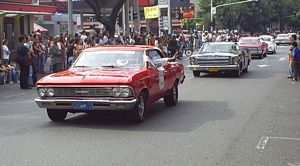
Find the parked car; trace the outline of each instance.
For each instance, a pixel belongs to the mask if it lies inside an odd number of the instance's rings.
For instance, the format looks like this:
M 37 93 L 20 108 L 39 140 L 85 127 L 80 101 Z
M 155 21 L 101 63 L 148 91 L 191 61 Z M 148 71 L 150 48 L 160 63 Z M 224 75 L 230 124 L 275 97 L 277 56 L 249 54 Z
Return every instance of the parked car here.
M 275 43 L 278 45 L 287 44 L 285 45 L 290 45 L 291 43 L 291 42 L 289 38 L 290 34 L 278 34 L 275 40 Z
M 187 67 L 192 70 L 195 77 L 200 77 L 201 72 L 206 73 L 227 72 L 231 72 L 237 77 L 241 76 L 241 72 L 247 72 L 251 61 L 251 56 L 248 50 L 240 50 L 237 44 L 232 42 L 212 42 L 208 43 L 205 43 L 201 48 L 199 53 L 191 56 L 189 60 L 191 64 Z
M 261 59 L 267 56 L 268 48 L 268 44 L 266 42 L 260 41 L 262 40 L 258 37 L 242 37 L 239 41 L 239 47 L 243 49 L 248 49 L 251 54 L 252 57 L 256 56 Z
M 268 45 L 268 52 L 272 53 L 273 54 L 277 52 L 277 43 L 276 45 L 275 40 L 273 36 L 269 35 L 263 35 L 261 36 L 260 37 L 260 38 L 262 41 L 267 43 Z
M 34 100 L 40 108 L 46 108 L 49 118 L 53 121 L 63 121 L 66 117 L 67 113 L 88 113 L 106 110 L 122 110 L 127 111 L 131 118 L 138 122 L 142 122 L 145 118 L 148 106 L 162 97 L 167 106 L 173 106 L 177 104 L 178 100 L 178 85 L 183 83 L 184 79 L 184 68 L 182 64 L 178 62 L 168 62 L 169 58 L 164 58 L 160 49 L 150 46 L 106 46 L 104 47 L 97 47 L 84 50 L 72 66 L 68 70 L 52 74 L 43 78 L 37 82 L 38 97 Z

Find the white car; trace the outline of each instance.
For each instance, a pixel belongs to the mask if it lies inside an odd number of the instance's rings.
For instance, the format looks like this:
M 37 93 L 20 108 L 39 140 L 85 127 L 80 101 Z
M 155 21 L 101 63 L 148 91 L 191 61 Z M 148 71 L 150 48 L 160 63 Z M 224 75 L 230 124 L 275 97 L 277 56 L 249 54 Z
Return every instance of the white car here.
M 268 44 L 268 53 L 272 53 L 273 54 L 277 52 L 277 43 L 276 45 L 275 40 L 273 36 L 269 35 L 264 35 L 260 36 L 261 41 L 262 41 Z

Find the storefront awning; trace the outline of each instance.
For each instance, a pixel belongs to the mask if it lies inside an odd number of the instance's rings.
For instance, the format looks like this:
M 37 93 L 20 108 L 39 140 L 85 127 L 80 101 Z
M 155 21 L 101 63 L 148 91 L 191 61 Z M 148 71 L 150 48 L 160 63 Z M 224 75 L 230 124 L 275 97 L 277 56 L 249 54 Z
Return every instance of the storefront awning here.
M 35 33 L 37 31 L 39 30 L 41 32 L 45 32 L 49 31 L 45 28 L 35 23 L 34 24 L 33 28 Z
M 11 14 L 30 14 L 39 15 L 54 14 L 56 11 L 56 7 L 54 6 L 35 5 L 29 4 L 10 3 L 4 3 L 0 2 L 0 15 Z

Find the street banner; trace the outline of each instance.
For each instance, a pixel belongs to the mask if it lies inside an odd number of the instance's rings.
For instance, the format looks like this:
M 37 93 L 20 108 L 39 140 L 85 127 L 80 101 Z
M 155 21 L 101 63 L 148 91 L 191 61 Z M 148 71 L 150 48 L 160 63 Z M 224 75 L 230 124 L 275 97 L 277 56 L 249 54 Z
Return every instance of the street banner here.
M 184 10 L 183 13 L 183 18 L 194 18 L 194 12 L 191 10 Z
M 145 20 L 146 19 L 151 19 L 160 17 L 160 10 L 158 5 L 154 6 L 148 7 L 144 7 Z

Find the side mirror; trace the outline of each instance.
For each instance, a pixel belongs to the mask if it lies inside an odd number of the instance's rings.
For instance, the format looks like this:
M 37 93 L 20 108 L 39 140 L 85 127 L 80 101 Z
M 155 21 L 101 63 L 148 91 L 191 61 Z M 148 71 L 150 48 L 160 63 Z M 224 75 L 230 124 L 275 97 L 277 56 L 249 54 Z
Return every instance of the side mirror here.
M 164 65 L 163 62 L 158 61 L 155 66 L 158 68 L 163 66 Z

